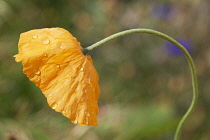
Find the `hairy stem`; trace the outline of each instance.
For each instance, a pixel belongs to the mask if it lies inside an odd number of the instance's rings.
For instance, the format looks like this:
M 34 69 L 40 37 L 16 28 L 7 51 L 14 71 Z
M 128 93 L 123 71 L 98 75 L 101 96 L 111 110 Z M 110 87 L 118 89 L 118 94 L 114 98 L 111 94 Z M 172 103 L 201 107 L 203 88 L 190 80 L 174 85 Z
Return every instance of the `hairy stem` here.
M 154 30 L 148 29 L 130 29 L 132 30 L 128 30 L 117 33 L 110 36 L 90 46 L 86 48 L 82 49 L 83 53 L 86 54 L 99 46 L 105 43 L 118 37 L 123 36 L 128 34 L 137 33 L 143 33 L 152 34 L 160 37 L 167 40 L 175 45 L 182 51 L 186 58 L 189 64 L 192 79 L 193 97 L 191 103 L 188 109 L 180 121 L 176 129 L 175 136 L 174 135 L 174 140 L 179 140 L 181 131 L 182 128 L 184 123 L 189 116 L 191 112 L 192 112 L 195 107 L 196 102 L 198 97 L 198 91 L 197 82 L 196 71 L 194 63 L 191 56 L 190 55 L 186 49 L 178 42 L 169 36 L 165 34 Z

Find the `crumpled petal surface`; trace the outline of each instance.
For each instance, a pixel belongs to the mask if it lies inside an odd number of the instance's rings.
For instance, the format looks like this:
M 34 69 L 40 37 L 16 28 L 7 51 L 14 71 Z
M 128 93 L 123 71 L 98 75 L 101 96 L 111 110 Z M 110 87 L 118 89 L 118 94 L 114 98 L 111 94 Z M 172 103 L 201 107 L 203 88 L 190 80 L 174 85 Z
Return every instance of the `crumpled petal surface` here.
M 74 124 L 86 125 L 90 125 L 97 126 L 97 121 L 98 107 L 97 102 L 100 92 L 98 84 L 98 75 L 92 63 L 92 59 L 88 56 L 84 55 L 81 50 L 82 48 L 76 38 L 72 36 L 69 32 L 64 29 L 60 28 L 46 28 L 42 29 L 37 29 L 26 32 L 21 34 L 18 46 L 19 54 L 14 56 L 16 61 L 18 62 L 22 61 L 23 69 L 23 73 L 26 74 L 30 81 L 34 82 L 42 91 L 45 96 L 50 107 L 61 113 L 65 116 L 69 118 Z

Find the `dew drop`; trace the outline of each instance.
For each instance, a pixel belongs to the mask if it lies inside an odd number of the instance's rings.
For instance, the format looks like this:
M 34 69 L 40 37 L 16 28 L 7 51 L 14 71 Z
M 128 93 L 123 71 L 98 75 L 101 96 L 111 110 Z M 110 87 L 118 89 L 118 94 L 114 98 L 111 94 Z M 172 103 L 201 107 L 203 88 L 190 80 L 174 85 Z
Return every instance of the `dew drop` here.
M 47 54 L 45 54 L 44 57 L 47 57 Z
M 33 35 L 32 37 L 33 39 L 37 39 L 39 37 L 37 35 Z
M 75 120 L 71 122 L 74 124 L 78 124 L 76 123 L 79 121 Z
M 63 47 L 64 46 L 60 46 L 61 50 Z
M 52 109 L 54 109 L 59 105 L 55 103 L 54 105 L 53 103 L 52 107 L 51 105 Z
M 37 75 L 38 75 L 42 72 L 40 70 L 36 70 L 33 72 Z
M 47 40 L 43 40 L 42 43 L 46 45 L 50 43 L 50 40 L 46 39 Z
M 82 71 L 84 71 L 84 68 L 79 69 Z
M 87 115 L 88 116 L 90 116 L 89 112 Z
M 63 109 L 62 114 L 65 115 L 66 115 L 66 113 Z
M 55 66 L 58 68 L 60 68 L 60 65 L 58 64 Z

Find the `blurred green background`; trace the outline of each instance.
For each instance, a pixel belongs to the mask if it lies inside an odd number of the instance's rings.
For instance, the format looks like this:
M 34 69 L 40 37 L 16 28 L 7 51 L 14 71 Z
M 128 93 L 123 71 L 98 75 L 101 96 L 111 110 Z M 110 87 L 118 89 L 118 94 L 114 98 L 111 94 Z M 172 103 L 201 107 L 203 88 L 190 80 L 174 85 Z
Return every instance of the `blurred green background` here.
M 81 43 L 84 48 L 114 33 L 128 29 L 135 28 L 149 28 L 161 31 L 177 39 L 184 40 L 184 44 L 189 50 L 195 62 L 199 84 L 199 98 L 196 109 L 185 124 L 181 136 L 183 140 L 209 140 L 210 138 L 210 66 L 210 16 L 210 0 L 184 0 L 180 1 L 170 0 L 159 0 L 155 1 L 145 0 L 47 0 L 0 0 L 0 110 L 0 140 L 7 140 L 118 140 L 169 140 L 173 139 L 174 132 L 178 122 L 189 106 L 192 96 L 192 91 L 191 80 L 188 65 L 186 59 L 175 50 L 164 40 L 155 36 L 144 34 L 134 34 L 116 39 L 102 46 L 90 53 L 93 59 L 100 78 L 101 95 L 99 100 L 100 112 L 98 116 L 99 126 L 93 127 L 73 125 L 70 120 L 50 108 L 47 103 L 45 98 L 39 89 L 32 83 L 28 79 L 22 72 L 22 68 L 21 64 L 14 61 L 13 55 L 17 54 L 17 45 L 20 33 L 33 29 L 49 27 L 61 27 L 66 29 L 72 33 Z

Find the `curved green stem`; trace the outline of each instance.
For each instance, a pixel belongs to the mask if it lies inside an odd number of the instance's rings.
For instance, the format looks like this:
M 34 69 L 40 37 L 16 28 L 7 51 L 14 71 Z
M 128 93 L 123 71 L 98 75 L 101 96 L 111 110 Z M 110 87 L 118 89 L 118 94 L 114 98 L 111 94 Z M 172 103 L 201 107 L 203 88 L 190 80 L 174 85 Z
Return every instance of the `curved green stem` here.
M 195 106 L 197 100 L 198 94 L 197 79 L 196 75 L 196 71 L 194 63 L 190 55 L 186 49 L 178 42 L 169 36 L 165 34 L 154 30 L 148 29 L 130 29 L 132 30 L 128 30 L 117 33 L 110 36 L 90 46 L 86 48 L 82 49 L 83 53 L 86 54 L 99 46 L 111 40 L 121 36 L 133 33 L 146 33 L 155 35 L 167 40 L 175 45 L 182 51 L 186 58 L 189 64 L 191 73 L 192 80 L 193 96 L 190 106 L 187 111 L 182 118 L 179 123 L 176 129 L 175 136 L 174 135 L 174 140 L 179 140 L 180 134 L 182 128 L 184 123 L 190 114 L 193 110 Z

